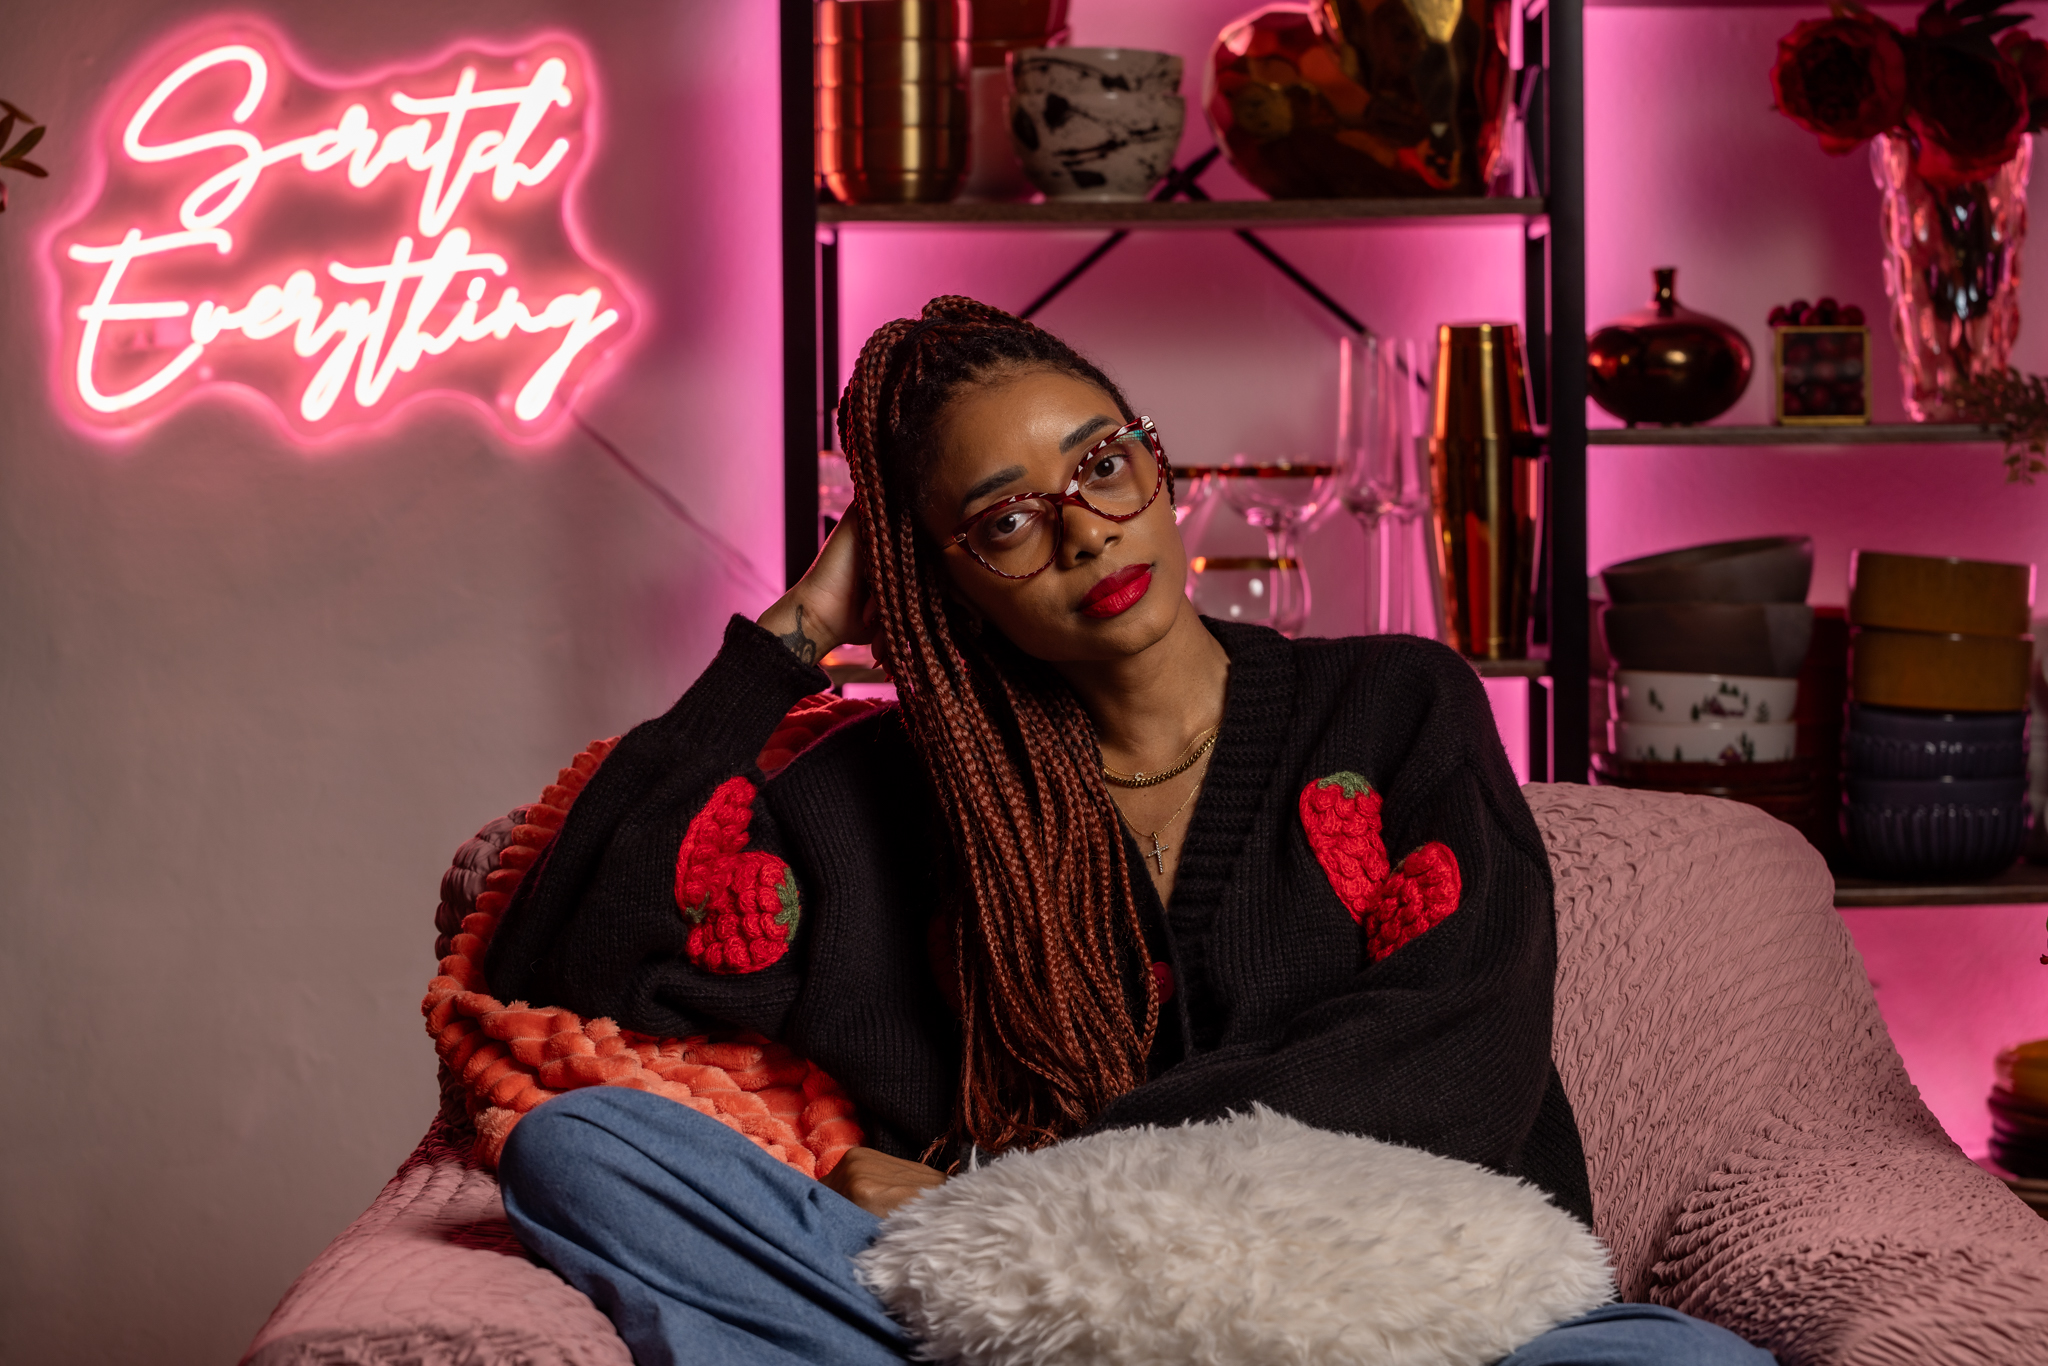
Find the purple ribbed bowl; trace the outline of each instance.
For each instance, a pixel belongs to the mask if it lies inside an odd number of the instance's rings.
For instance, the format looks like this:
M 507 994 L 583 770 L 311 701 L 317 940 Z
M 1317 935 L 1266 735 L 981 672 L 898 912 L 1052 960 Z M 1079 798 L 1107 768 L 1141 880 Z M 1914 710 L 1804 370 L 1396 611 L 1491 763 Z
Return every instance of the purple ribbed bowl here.
M 1847 823 L 1850 846 L 1860 862 L 1874 872 L 1903 879 L 1999 873 L 2017 858 L 2026 825 L 2026 777 L 1953 781 L 1879 780 L 1851 774 L 1848 779 Z
M 2027 713 L 1945 713 L 1874 707 L 1851 703 L 1845 751 L 1851 773 L 1880 779 L 1997 779 L 2024 776 L 2027 765 Z

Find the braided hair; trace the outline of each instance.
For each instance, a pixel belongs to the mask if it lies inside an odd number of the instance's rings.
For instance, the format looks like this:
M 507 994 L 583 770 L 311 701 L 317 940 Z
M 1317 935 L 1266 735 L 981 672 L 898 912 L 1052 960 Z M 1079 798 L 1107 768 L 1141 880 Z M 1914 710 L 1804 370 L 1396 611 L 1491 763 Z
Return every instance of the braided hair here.
M 899 319 L 877 330 L 863 349 L 840 405 L 842 444 L 855 488 L 880 634 L 910 736 L 934 784 L 950 850 L 953 997 L 962 1026 L 961 1074 L 952 1128 L 932 1149 L 968 1143 L 990 1151 L 1049 1143 L 1078 1131 L 1115 1098 L 1141 1083 L 1158 1021 L 1158 990 L 1144 964 L 1144 944 L 1118 814 L 1101 777 L 1093 722 L 1063 678 L 975 619 L 948 591 L 939 548 L 917 519 L 946 408 L 965 388 L 1033 370 L 1059 371 L 1096 386 L 1114 399 L 1126 422 L 1133 416 L 1119 389 L 1093 364 L 1031 323 L 964 297 L 932 299 L 919 320 Z

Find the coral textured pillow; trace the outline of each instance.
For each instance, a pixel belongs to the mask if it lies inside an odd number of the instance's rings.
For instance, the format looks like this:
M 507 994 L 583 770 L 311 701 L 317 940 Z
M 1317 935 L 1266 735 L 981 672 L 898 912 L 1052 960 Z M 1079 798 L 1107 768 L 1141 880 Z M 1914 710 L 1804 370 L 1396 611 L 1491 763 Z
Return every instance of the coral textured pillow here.
M 922 1342 L 920 1356 L 978 1366 L 1016 1366 L 1053 1361 L 1082 1366 L 1183 1362 L 1214 1366 L 1485 1366 L 1555 1326 L 1615 1298 L 1605 1249 L 1589 1230 L 1530 1185 L 1458 1160 L 1308 1126 L 1260 1106 L 1217 1123 L 1114 1131 L 999 1158 L 901 1206 L 859 1261 L 861 1276 Z

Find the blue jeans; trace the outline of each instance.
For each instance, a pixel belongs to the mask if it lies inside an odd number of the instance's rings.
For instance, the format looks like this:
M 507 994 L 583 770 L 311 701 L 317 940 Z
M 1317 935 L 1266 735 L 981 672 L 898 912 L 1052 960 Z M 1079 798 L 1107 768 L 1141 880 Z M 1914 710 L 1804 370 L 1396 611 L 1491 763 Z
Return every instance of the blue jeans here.
M 912 1344 L 854 1273 L 852 1258 L 876 1237 L 881 1221 L 820 1184 L 772 1159 L 752 1142 L 715 1120 L 665 1099 L 631 1089 L 598 1087 L 561 1095 L 522 1118 L 505 1147 L 499 1173 L 507 1216 L 523 1243 L 610 1316 L 639 1366 L 853 1366 L 907 1363 Z M 1606 1307 L 1543 1334 L 1498 1366 L 1772 1366 L 1772 1356 L 1720 1328 L 1661 1307 L 1625 1303 Z

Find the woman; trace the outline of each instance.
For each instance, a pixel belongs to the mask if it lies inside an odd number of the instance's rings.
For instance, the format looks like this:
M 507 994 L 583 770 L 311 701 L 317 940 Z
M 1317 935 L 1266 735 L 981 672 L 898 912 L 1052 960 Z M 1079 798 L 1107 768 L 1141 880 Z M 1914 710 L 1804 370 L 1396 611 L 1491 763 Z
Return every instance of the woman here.
M 858 498 L 808 574 L 754 624 L 736 617 L 717 657 L 671 712 L 632 731 L 600 768 L 504 919 L 487 961 L 495 995 L 563 1005 L 659 1036 L 738 1026 L 784 1040 L 844 1085 L 868 1135 L 819 1185 L 714 1122 L 659 1097 L 600 1088 L 549 1101 L 515 1128 L 501 1167 L 508 1212 L 529 1247 L 610 1313 L 641 1362 L 902 1361 L 910 1347 L 849 1265 L 891 1208 L 936 1185 L 968 1154 L 1040 1146 L 1091 1130 L 1216 1118 L 1261 1102 L 1312 1125 L 1406 1143 L 1527 1179 L 1588 1224 L 1592 1210 L 1580 1140 L 1548 1049 L 1555 948 L 1548 861 L 1471 670 L 1455 653 L 1413 638 L 1288 641 L 1266 630 L 1203 621 L 1190 606 L 1162 439 L 1101 371 L 1031 324 L 962 298 L 943 298 L 871 338 L 843 399 L 842 435 Z M 1511 1361 L 1768 1362 L 1725 1332 L 1663 1310 L 1621 1305 L 1545 1335 Z M 815 661 L 840 643 L 872 641 L 889 664 L 902 704 L 834 731 L 769 781 L 753 759 L 788 707 L 827 684 Z M 782 909 L 774 918 L 723 914 L 714 891 L 742 881 Z

